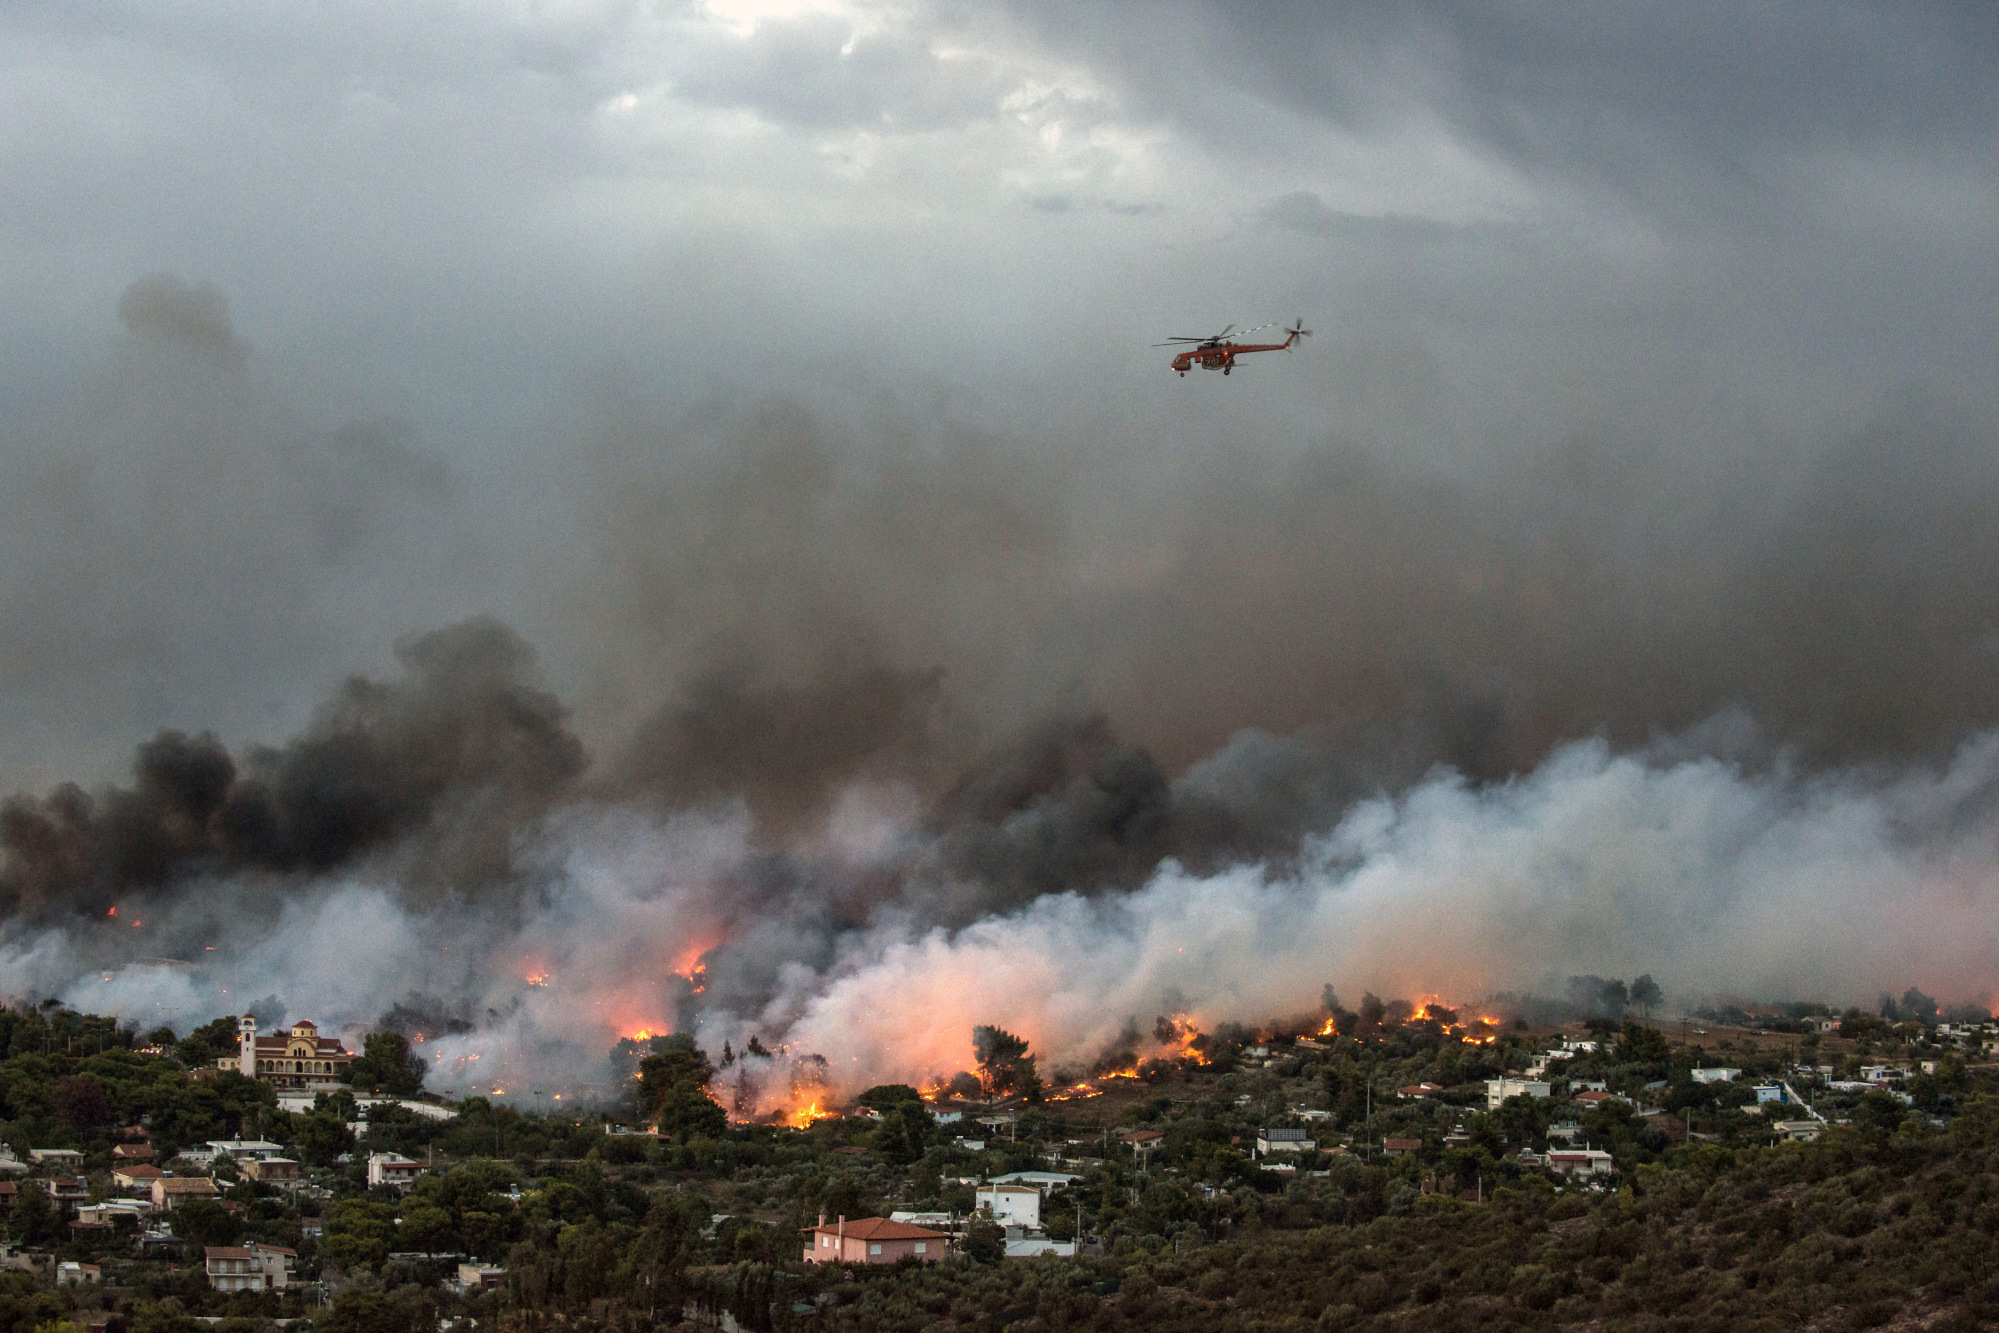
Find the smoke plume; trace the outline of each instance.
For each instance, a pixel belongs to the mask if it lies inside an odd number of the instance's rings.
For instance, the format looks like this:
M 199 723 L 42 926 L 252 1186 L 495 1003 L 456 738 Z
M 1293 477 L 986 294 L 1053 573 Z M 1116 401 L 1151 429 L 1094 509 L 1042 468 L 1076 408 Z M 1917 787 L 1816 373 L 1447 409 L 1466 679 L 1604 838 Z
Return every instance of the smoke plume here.
M 287 742 L 246 744 L 194 725 L 153 730 L 120 783 L 49 783 L 0 807 L 0 990 L 184 1026 L 242 1010 L 311 1018 L 352 1037 L 383 1023 L 422 1038 L 441 1087 L 604 1086 L 614 1041 L 676 1030 L 754 1054 L 745 1107 L 814 1089 L 947 1077 L 970 1067 L 975 1025 L 1021 1034 L 1046 1071 L 1146 1053 L 1159 1017 L 1261 1023 L 1309 1012 L 1323 989 L 1475 996 L 1648 971 L 1679 998 L 1715 991 L 1865 1001 L 1883 989 L 1989 1003 L 1999 741 L 1999 474 L 1988 425 L 1938 399 L 1900 401 L 1822 438 L 1701 442 L 1605 428 L 1483 466 L 1414 467 L 1339 439 L 1253 460 L 1169 441 L 1143 456 L 897 408 L 861 421 L 783 401 L 665 413 L 603 395 L 561 429 L 584 466 L 554 489 L 583 515 L 518 615 L 431 618 L 445 628 L 397 638 L 395 671 L 346 679 Z M 372 540 L 466 515 L 407 432 L 380 423 L 298 433 L 266 403 L 218 293 L 147 279 L 119 307 L 130 335 L 105 418 L 137 432 L 78 483 L 81 539 L 24 506 L 0 592 L 9 663 L 45 682 L 94 655 L 102 592 L 132 570 L 131 643 L 207 641 L 234 589 L 290 609 L 362 570 L 421 583 L 450 564 L 423 543 Z M 118 541 L 155 478 L 172 501 L 164 559 Z M 260 677 L 257 635 L 238 652 L 209 647 L 218 695 Z M 184 474 L 252 477 L 226 504 Z

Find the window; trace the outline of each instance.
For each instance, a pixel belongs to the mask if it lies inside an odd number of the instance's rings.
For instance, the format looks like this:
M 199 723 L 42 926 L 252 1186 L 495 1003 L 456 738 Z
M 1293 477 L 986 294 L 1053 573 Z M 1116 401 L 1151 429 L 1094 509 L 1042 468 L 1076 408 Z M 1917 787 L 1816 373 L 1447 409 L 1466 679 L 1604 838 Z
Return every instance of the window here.
M 868 1248 L 869 1255 L 880 1255 L 883 1249 L 879 1243 L 871 1243 Z
M 914 1245 L 914 1253 L 919 1254 L 925 1254 L 927 1251 L 927 1242 L 923 1241 L 917 1241 Z

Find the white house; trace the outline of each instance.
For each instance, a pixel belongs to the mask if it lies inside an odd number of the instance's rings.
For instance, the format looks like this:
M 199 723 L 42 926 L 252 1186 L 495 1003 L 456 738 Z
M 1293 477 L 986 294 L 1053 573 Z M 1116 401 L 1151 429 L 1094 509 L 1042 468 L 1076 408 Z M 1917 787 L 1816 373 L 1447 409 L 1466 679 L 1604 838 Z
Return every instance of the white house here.
M 1522 1095 L 1540 1099 L 1550 1098 L 1552 1086 L 1545 1081 L 1505 1077 L 1486 1080 L 1487 1110 L 1492 1111 L 1497 1110 L 1511 1097 Z
M 993 1184 L 1023 1184 L 1032 1185 L 1045 1192 L 1057 1188 L 1064 1188 L 1084 1178 L 1074 1174 L 1045 1171 L 1017 1171 L 991 1178 Z
M 1560 1174 L 1571 1176 L 1594 1176 L 1611 1174 L 1615 1169 L 1612 1154 L 1601 1150 L 1589 1149 L 1552 1149 L 1547 1155 L 1548 1168 Z
M 81 1204 L 76 1210 L 78 1223 L 84 1226 L 110 1226 L 120 1219 L 130 1219 L 136 1224 L 152 1213 L 150 1201 L 131 1199 L 116 1199 L 93 1204 Z
M 285 1150 L 278 1144 L 260 1140 L 222 1140 L 206 1142 L 211 1158 L 226 1156 L 239 1160 L 270 1158 L 281 1156 Z
M 1694 1082 L 1702 1084 L 1711 1084 L 1719 1082 L 1731 1082 L 1740 1076 L 1742 1070 L 1735 1068 L 1715 1067 L 1711 1068 L 1694 1068 L 1691 1072 L 1691 1077 Z
M 282 1291 L 287 1285 L 295 1251 L 281 1247 L 265 1245 L 253 1241 L 242 1247 L 205 1247 L 206 1273 L 210 1284 L 217 1292 Z
M 960 1220 L 952 1213 L 945 1211 L 919 1211 L 897 1210 L 890 1214 L 891 1221 L 908 1225 L 933 1229 L 948 1233 L 957 1229 Z
M 1032 1185 L 992 1183 L 980 1186 L 975 1192 L 975 1206 L 982 1210 L 989 1210 L 995 1221 L 1003 1225 L 1015 1225 L 1039 1231 L 1042 1198 L 1040 1189 Z
M 385 1106 L 402 1108 L 425 1118 L 441 1121 L 455 1119 L 458 1113 L 448 1108 L 417 1099 L 361 1093 L 354 1097 L 357 1108 L 364 1113 L 372 1108 Z M 318 1093 L 281 1093 L 278 1098 L 278 1108 L 294 1114 L 303 1114 L 312 1111 Z
M 406 1188 L 426 1169 L 424 1164 L 394 1153 L 379 1153 L 369 1155 L 367 1167 L 367 1180 L 370 1187 L 387 1185 L 396 1188 Z
M 1308 1136 L 1306 1130 L 1295 1128 L 1267 1128 L 1259 1131 L 1256 1142 L 1257 1153 L 1261 1156 L 1279 1152 L 1308 1152 L 1316 1150 L 1316 1141 Z

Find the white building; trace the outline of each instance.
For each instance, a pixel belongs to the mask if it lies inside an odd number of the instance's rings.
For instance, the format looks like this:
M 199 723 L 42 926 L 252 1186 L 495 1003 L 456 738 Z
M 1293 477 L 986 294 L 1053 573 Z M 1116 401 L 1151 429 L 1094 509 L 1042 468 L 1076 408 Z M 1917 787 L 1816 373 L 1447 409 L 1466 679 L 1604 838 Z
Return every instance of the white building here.
M 975 1193 L 975 1206 L 982 1210 L 989 1210 L 995 1221 L 1003 1225 L 1021 1226 L 1031 1230 L 1039 1230 L 1042 1198 L 1040 1189 L 1032 1185 L 992 1183 L 978 1187 Z
M 254 1241 L 242 1247 L 205 1247 L 206 1272 L 210 1285 L 219 1292 L 282 1291 L 287 1285 L 295 1252 L 287 1248 L 264 1245 Z
M 285 1150 L 278 1144 L 260 1140 L 223 1140 L 205 1142 L 212 1160 L 218 1157 L 227 1156 L 237 1160 L 272 1158 L 281 1156 Z
M 1711 1084 L 1719 1082 L 1731 1082 L 1740 1076 L 1742 1070 L 1735 1068 L 1713 1067 L 1715 1068 L 1696 1068 L 1691 1071 L 1691 1077 L 1694 1082 L 1702 1084 Z
M 387 1185 L 394 1188 L 405 1189 L 427 1168 L 423 1164 L 395 1153 L 379 1153 L 369 1155 L 367 1166 L 367 1181 L 370 1188 Z
M 1316 1140 L 1308 1136 L 1306 1130 L 1295 1128 L 1267 1128 L 1259 1131 L 1256 1143 L 1256 1151 L 1261 1157 L 1280 1152 L 1308 1152 L 1316 1150 Z
M 1544 1100 L 1551 1096 L 1551 1085 L 1545 1081 L 1505 1077 L 1486 1080 L 1487 1111 L 1497 1110 L 1511 1097 L 1523 1095 Z
M 85 1226 L 110 1226 L 122 1219 L 129 1219 L 136 1225 L 152 1213 L 151 1201 L 132 1199 L 116 1199 L 93 1204 L 80 1204 L 76 1211 L 78 1223 Z
M 1004 1257 L 1009 1259 L 1032 1258 L 1047 1254 L 1063 1257 L 1074 1257 L 1076 1250 L 1075 1242 L 1058 1242 L 1042 1237 L 1006 1240 Z
M 891 1221 L 913 1226 L 928 1228 L 948 1233 L 955 1231 L 959 1221 L 953 1213 L 942 1211 L 893 1211 L 890 1215 Z
M 1046 1194 L 1056 1189 L 1063 1188 L 1082 1180 L 1083 1176 L 1067 1173 L 1044 1171 L 1018 1171 L 992 1177 L 991 1184 L 1019 1184 L 1032 1185 Z
M 455 1119 L 458 1113 L 454 1110 L 417 1099 L 360 1093 L 354 1096 L 355 1105 L 363 1113 L 375 1107 L 399 1107 L 426 1118 L 441 1121 Z M 319 1093 L 281 1093 L 278 1098 L 279 1109 L 295 1114 L 309 1113 L 312 1109 Z
M 1550 1151 L 1547 1155 L 1548 1168 L 1560 1174 L 1585 1177 L 1611 1174 L 1615 1170 L 1612 1154 L 1601 1150 L 1589 1149 L 1563 1149 Z

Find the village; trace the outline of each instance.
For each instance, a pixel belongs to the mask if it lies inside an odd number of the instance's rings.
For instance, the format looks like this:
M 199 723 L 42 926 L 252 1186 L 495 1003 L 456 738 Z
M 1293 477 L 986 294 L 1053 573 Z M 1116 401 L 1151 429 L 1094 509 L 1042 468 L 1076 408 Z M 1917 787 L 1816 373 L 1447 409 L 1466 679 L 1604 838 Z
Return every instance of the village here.
M 1193 1031 L 1162 1018 L 1160 1052 L 1042 1088 L 1024 1041 L 950 1087 L 880 1086 L 803 1124 L 726 1125 L 715 1070 L 685 1037 L 655 1041 L 624 1109 L 541 1117 L 474 1097 L 451 1105 L 366 1067 L 401 1039 L 372 1036 L 364 1059 L 302 1020 L 270 1035 L 246 1019 L 204 1056 L 199 1037 L 100 1051 L 57 1080 L 41 1113 L 12 1093 L 0 1178 L 8 1234 L 0 1269 L 57 1295 L 79 1325 L 122 1333 L 189 1316 L 311 1320 L 339 1330 L 352 1311 L 393 1299 L 435 1321 L 638 1291 L 638 1257 L 669 1271 L 676 1310 L 698 1321 L 743 1306 L 742 1274 L 753 1273 L 791 1319 L 821 1319 L 889 1292 L 856 1273 L 1012 1271 L 1043 1285 L 1061 1271 L 1100 1286 L 1137 1265 L 1244 1243 L 1246 1237 L 1415 1218 L 1430 1199 L 1465 1207 L 1628 1197 L 1632 1182 L 1702 1144 L 1727 1154 L 1844 1143 L 1883 1128 L 1947 1135 L 1965 1107 L 1997 1085 L 1993 1023 L 1774 1012 L 1701 1019 L 1462 1024 L 1444 1007 L 1388 1006 L 1371 1001 L 1302 1032 Z M 108 1019 L 9 1014 L 5 1022 L 112 1035 Z M 227 1135 L 188 1137 L 195 1104 Z

